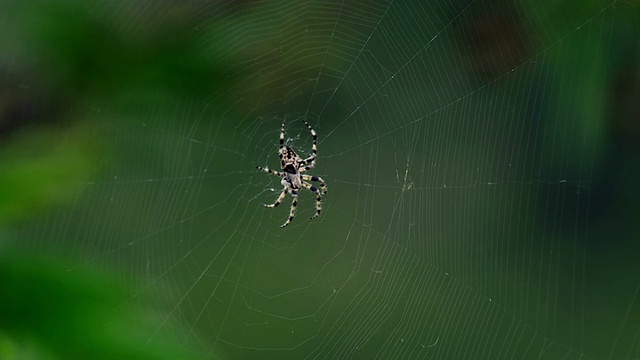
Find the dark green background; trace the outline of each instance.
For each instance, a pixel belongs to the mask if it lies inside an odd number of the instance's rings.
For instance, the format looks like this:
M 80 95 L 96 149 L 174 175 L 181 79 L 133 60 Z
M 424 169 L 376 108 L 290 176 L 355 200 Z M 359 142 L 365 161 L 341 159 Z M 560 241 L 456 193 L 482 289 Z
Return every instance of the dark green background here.
M 632 1 L 353 1 L 219 2 L 35 1 L 0 4 L 0 110 L 0 192 L 1 248 L 26 258 L 61 259 L 60 282 L 92 268 L 129 289 L 104 307 L 144 317 L 150 305 L 155 315 L 144 331 L 128 330 L 150 344 L 169 334 L 175 346 L 204 358 L 237 359 L 426 359 L 633 359 L 640 356 L 640 282 L 639 171 L 640 6 Z M 277 198 L 279 178 L 255 171 L 255 165 L 277 167 L 277 145 L 280 123 L 286 122 L 287 142 L 306 157 L 312 141 L 301 120 L 307 119 L 320 135 L 318 166 L 309 173 L 324 177 L 329 187 L 322 217 L 312 220 L 314 196 L 303 191 L 294 223 L 282 230 L 290 199 L 274 211 L 261 206 Z M 0 327 L 9 344 L 23 337 L 19 317 Z M 35 331 L 26 343 L 55 354 L 58 349 Z M 102 328 L 102 314 L 88 327 Z

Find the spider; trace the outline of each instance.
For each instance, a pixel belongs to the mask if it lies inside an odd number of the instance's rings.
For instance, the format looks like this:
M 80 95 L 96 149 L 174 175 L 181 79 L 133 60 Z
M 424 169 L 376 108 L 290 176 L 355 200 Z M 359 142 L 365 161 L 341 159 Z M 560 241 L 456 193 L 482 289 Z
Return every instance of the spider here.
M 277 207 L 284 199 L 288 192 L 293 198 L 288 219 L 281 227 L 287 226 L 294 218 L 298 200 L 298 193 L 300 189 L 305 188 L 316 194 L 316 213 L 310 219 L 318 217 L 322 209 L 322 197 L 319 189 L 306 181 L 311 181 L 318 182 L 323 194 L 327 194 L 327 187 L 322 178 L 302 173 L 315 167 L 317 155 L 317 134 L 307 122 L 303 120 L 310 132 L 313 138 L 312 155 L 305 159 L 303 159 L 290 147 L 284 145 L 285 140 L 284 123 L 282 125 L 279 140 L 279 154 L 282 172 L 273 170 L 266 167 L 257 166 L 258 170 L 281 177 L 281 183 L 284 187 L 280 195 L 273 204 L 265 204 L 266 207 L 273 208 Z

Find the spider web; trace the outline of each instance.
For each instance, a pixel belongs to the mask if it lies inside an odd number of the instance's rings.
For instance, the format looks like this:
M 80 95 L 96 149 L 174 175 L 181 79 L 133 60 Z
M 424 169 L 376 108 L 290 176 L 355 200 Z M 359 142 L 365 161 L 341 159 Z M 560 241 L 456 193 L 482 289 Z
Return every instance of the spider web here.
M 225 48 L 244 59 L 229 74 L 245 69 L 249 75 L 234 87 L 226 102 L 177 107 L 164 103 L 151 104 L 154 114 L 170 122 L 136 121 L 114 124 L 108 137 L 116 149 L 112 167 L 93 181 L 84 184 L 74 205 L 37 220 L 20 231 L 33 246 L 66 253 L 72 248 L 82 264 L 117 264 L 117 276 L 144 279 L 136 296 L 162 285 L 173 289 L 176 296 L 153 298 L 169 315 L 160 323 L 179 321 L 191 329 L 184 343 L 218 359 L 496 359 L 529 358 L 561 359 L 638 358 L 640 354 L 638 315 L 639 268 L 628 255 L 599 253 L 606 234 L 593 213 L 597 171 L 603 147 L 607 71 L 616 58 L 616 35 L 623 31 L 624 12 L 638 9 L 618 1 L 556 2 L 534 1 L 285 1 L 238 5 L 231 11 L 225 5 L 191 2 L 187 9 L 203 15 L 185 26 L 198 31 L 218 27 L 219 36 L 202 42 L 203 49 Z M 261 206 L 274 201 L 282 189 L 277 177 L 255 171 L 255 165 L 277 168 L 277 145 L 281 122 L 286 123 L 287 143 L 305 158 L 311 151 L 311 137 L 301 120 L 307 119 L 319 135 L 318 166 L 307 173 L 323 177 L 329 187 L 321 217 L 312 220 L 315 197 L 308 191 L 301 192 L 296 219 L 285 229 L 278 228 L 287 219 L 290 196 L 275 210 Z M 136 16 L 162 10 L 162 6 L 126 6 L 134 28 Z M 46 244 L 49 237 L 69 239 L 69 244 Z M 250 50 L 260 46 L 267 48 L 257 55 Z

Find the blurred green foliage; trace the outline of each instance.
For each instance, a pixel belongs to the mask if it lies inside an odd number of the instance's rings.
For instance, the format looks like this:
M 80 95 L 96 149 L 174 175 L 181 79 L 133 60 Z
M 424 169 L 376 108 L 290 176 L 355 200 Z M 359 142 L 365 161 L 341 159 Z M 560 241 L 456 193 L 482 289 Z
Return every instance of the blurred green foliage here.
M 20 134 L 14 137 L 0 149 L 0 186 L 3 190 L 0 194 L 0 224 L 11 223 L 29 215 L 33 215 L 53 204 L 72 200 L 80 188 L 78 181 L 86 180 L 99 162 L 100 144 L 97 134 L 90 127 L 79 125 L 70 129 L 46 128 Z
M 147 308 L 125 304 L 125 300 L 130 292 L 123 284 L 89 269 L 68 271 L 63 263 L 44 258 L 36 259 L 32 255 L 6 252 L 0 253 L 0 352 L 0 358 L 4 360 L 33 359 L 137 359 L 162 360 L 194 358 L 195 354 L 180 347 L 176 340 L 163 332 L 155 333 L 162 320 L 162 315 Z
M 97 17 L 90 10 L 98 2 L 66 0 L 53 2 L 47 1 L 17 2 L 9 6 L 8 12 L 13 14 L 8 25 L 15 37 L 3 40 L 5 46 L 15 46 L 14 54 L 22 55 L 23 65 L 35 72 L 64 92 L 86 101 L 115 103 L 119 101 L 128 102 L 144 101 L 146 94 L 161 94 L 179 97 L 185 96 L 194 97 L 215 89 L 232 79 L 222 75 L 222 70 L 230 60 L 223 50 L 205 51 L 199 43 L 202 35 L 180 26 L 179 18 L 157 19 L 152 16 L 140 18 L 135 24 L 137 28 L 127 31 L 120 23 L 127 13 L 123 10 Z
M 149 104 L 171 104 L 179 106 L 196 102 L 221 103 L 226 92 L 219 90 L 236 79 L 227 71 L 233 60 L 224 47 L 209 48 L 202 46 L 203 38 L 219 38 L 212 23 L 211 31 L 199 31 L 183 26 L 194 13 L 177 11 L 179 6 L 170 2 L 155 3 L 164 11 L 152 12 L 133 23 L 125 22 L 132 10 L 117 3 L 106 4 L 96 1 L 65 0 L 61 1 L 34 0 L 23 2 L 5 2 L 0 5 L 2 31 L 0 46 L 7 51 L 0 55 L 0 185 L 4 191 L 0 195 L 0 224 L 8 224 L 52 206 L 72 200 L 81 189 L 79 185 L 84 182 L 105 164 L 112 144 L 104 143 L 104 123 L 142 121 L 158 123 L 167 120 L 163 115 L 149 113 Z M 113 7 L 97 15 L 94 11 L 99 6 Z
M 90 10 L 98 1 L 50 1 L 3 2 L 0 6 L 1 47 L 6 50 L 0 57 L 0 245 L 0 360 L 45 359 L 192 359 L 197 355 L 174 336 L 182 331 L 165 319 L 170 315 L 154 310 L 146 300 L 132 306 L 125 301 L 132 298 L 132 284 L 123 283 L 91 269 L 68 270 L 70 262 L 43 257 L 22 250 L 19 239 L 2 230 L 51 208 L 71 202 L 83 191 L 82 186 L 109 161 L 109 144 L 104 142 L 104 122 L 127 121 L 139 115 L 139 107 L 154 102 L 201 101 L 234 78 L 221 75 L 229 60 L 222 50 L 201 49 L 199 36 L 179 25 L 179 19 L 143 18 L 136 25 L 149 28 L 143 31 L 132 30 L 125 34 L 120 20 L 126 9 L 98 19 Z M 147 114 L 143 115 L 146 121 L 163 121 Z

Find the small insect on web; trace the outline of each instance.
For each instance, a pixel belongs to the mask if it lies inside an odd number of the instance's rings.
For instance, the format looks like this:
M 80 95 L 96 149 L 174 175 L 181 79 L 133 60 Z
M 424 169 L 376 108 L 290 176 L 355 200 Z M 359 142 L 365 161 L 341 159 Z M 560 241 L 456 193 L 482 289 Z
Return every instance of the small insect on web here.
M 313 138 L 312 155 L 303 160 L 291 147 L 285 146 L 285 141 L 284 122 L 282 124 L 279 141 L 279 154 L 282 172 L 273 170 L 266 167 L 256 166 L 259 170 L 282 178 L 281 183 L 284 187 L 280 195 L 273 204 L 265 204 L 266 207 L 273 208 L 277 207 L 285 198 L 287 193 L 293 197 L 288 220 L 280 227 L 286 227 L 294 218 L 297 205 L 298 191 L 303 188 L 310 190 L 316 194 L 316 213 L 310 218 L 312 219 L 320 215 L 322 208 L 322 195 L 327 193 L 327 187 L 322 178 L 302 173 L 315 167 L 317 156 L 317 135 L 309 123 L 303 120 L 310 132 Z M 322 194 L 319 189 L 306 181 L 311 181 L 318 182 L 322 190 Z

